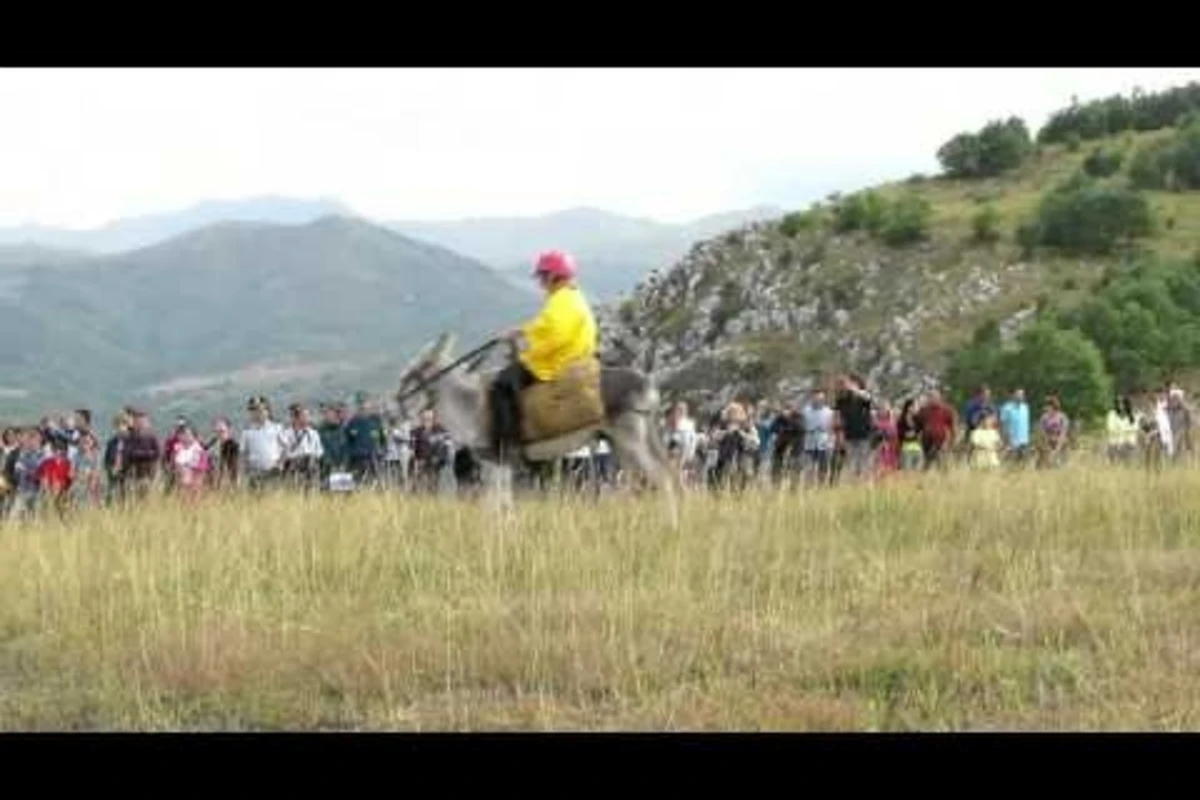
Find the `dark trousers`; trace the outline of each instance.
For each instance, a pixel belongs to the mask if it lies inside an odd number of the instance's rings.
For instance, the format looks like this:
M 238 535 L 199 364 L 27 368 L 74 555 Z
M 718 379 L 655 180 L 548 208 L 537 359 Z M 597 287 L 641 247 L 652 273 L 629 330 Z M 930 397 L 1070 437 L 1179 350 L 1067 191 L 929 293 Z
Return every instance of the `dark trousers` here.
M 522 390 L 536 382 L 536 378 L 519 362 L 514 361 L 499 373 L 491 387 L 490 396 L 492 415 L 492 441 L 498 452 L 502 446 L 520 444 L 519 395 Z

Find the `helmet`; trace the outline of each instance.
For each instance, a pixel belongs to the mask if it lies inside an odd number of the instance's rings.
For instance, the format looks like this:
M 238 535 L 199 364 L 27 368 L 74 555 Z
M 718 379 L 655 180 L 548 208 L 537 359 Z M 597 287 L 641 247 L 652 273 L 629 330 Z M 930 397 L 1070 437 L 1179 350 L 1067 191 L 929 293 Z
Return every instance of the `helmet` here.
M 574 261 L 568 254 L 555 250 L 550 250 L 540 254 L 537 260 L 534 275 L 537 276 L 548 275 L 555 278 L 568 279 L 573 278 L 576 273 Z

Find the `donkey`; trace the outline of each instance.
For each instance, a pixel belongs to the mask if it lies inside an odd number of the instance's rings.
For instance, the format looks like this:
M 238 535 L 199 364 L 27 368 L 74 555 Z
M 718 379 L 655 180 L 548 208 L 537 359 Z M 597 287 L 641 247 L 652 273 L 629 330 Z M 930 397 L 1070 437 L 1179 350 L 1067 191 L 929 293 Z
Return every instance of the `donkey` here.
M 619 459 L 638 468 L 665 496 L 672 526 L 679 526 L 678 498 L 681 493 L 678 477 L 670 465 L 653 420 L 661 403 L 659 392 L 649 377 L 631 368 L 605 367 L 601 369 L 601 395 L 605 411 L 603 421 L 549 440 L 523 445 L 521 456 L 534 463 L 556 460 L 588 443 L 600 432 L 609 438 Z M 407 399 L 422 396 L 427 407 L 432 407 L 457 443 L 471 448 L 481 459 L 486 487 L 511 507 L 513 462 L 501 462 L 491 446 L 488 389 L 499 369 L 479 370 L 480 357 L 472 364 L 447 369 L 455 336 L 445 334 L 423 348 L 402 372 L 396 399 L 407 417 Z

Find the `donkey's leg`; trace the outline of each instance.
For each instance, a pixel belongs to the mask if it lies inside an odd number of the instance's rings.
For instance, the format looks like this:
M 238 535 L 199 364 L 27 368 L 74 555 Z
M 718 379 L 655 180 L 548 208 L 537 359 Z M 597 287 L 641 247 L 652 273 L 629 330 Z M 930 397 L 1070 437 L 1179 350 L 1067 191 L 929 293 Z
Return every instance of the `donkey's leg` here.
M 483 461 L 481 465 L 481 475 L 485 490 L 485 496 L 491 511 L 512 510 L 515 505 L 512 488 L 512 469 L 509 464 Z
M 635 412 L 629 412 L 618 418 L 610 428 L 611 437 L 619 458 L 635 466 L 664 493 L 672 526 L 678 528 L 680 523 L 678 505 L 677 478 L 655 433 L 646 416 Z

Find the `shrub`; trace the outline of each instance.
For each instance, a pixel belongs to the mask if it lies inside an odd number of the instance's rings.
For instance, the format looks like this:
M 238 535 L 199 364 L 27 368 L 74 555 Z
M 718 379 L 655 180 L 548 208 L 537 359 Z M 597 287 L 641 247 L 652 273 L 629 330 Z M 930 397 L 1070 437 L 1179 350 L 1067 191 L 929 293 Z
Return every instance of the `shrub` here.
M 972 241 L 979 244 L 991 244 L 997 242 L 1000 238 L 999 225 L 1000 217 L 999 213 L 994 206 L 988 204 L 978 211 L 972 218 Z
M 882 225 L 887 204 L 876 191 L 867 191 L 849 196 L 836 205 L 834 212 L 834 228 L 839 232 L 848 232 L 862 230 L 872 233 L 878 232 Z
M 1178 191 L 1200 189 L 1200 121 L 1192 120 L 1189 124 L 1169 139 L 1148 144 L 1137 152 L 1129 168 L 1130 181 L 1136 188 Z
M 786 215 L 780 223 L 779 230 L 785 237 L 792 238 L 801 232 L 814 229 L 819 223 L 819 216 L 814 210 L 805 212 L 794 212 Z
M 1083 167 L 1086 174 L 1092 177 L 1101 178 L 1108 177 L 1118 172 L 1121 168 L 1124 156 L 1120 151 L 1095 148 L 1083 162 Z
M 1150 205 L 1142 194 L 1123 187 L 1098 185 L 1072 180 L 1042 197 L 1037 214 L 1036 244 L 1057 249 L 1067 253 L 1100 255 L 1110 253 L 1119 244 L 1150 235 L 1153 229 L 1153 213 Z
M 880 232 L 884 243 L 890 246 L 902 246 L 926 239 L 932 214 L 931 204 L 922 196 L 914 192 L 908 192 L 899 196 L 891 205 L 887 212 Z

